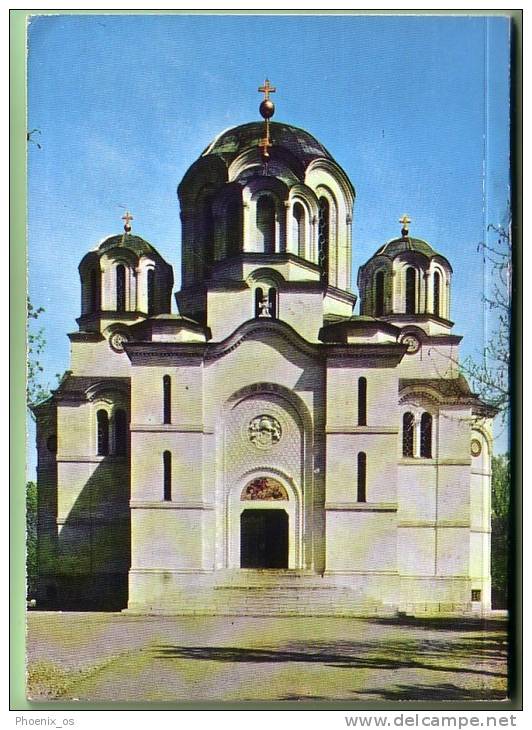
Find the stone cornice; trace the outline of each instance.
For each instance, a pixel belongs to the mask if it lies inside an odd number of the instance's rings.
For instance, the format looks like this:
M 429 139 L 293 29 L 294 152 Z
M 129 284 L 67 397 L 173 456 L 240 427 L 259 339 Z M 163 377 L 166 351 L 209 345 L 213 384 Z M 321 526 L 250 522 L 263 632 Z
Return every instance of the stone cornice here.
M 211 503 L 201 502 L 187 502 L 165 501 L 141 500 L 131 500 L 129 504 L 131 509 L 144 509 L 189 510 L 215 510 L 215 505 Z
M 170 432 L 203 433 L 203 428 L 202 424 L 188 424 L 184 423 L 182 424 L 131 424 L 129 428 L 130 432 L 140 432 L 161 433 Z
M 369 512 L 397 512 L 398 508 L 398 503 L 371 503 L 367 502 L 363 503 L 343 502 L 326 502 L 323 508 L 327 511 L 346 511 Z
M 347 434 L 371 434 L 375 435 L 379 434 L 386 435 L 395 435 L 399 433 L 399 429 L 397 427 L 389 426 L 331 426 L 327 425 L 325 429 L 325 433 L 331 435 L 340 434 L 338 435 Z

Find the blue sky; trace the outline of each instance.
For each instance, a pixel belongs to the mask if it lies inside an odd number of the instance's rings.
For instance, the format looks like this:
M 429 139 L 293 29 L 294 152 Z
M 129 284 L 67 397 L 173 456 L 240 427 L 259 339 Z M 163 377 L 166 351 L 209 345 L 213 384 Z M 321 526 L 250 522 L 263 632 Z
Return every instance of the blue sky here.
M 33 17 L 29 26 L 28 79 L 28 128 L 41 130 L 34 138 L 43 148 L 29 144 L 29 292 L 35 305 L 46 307 L 42 320 L 48 343 L 44 364 L 48 379 L 68 368 L 69 342 L 65 333 L 76 330 L 81 300 L 77 267 L 82 256 L 105 236 L 120 232 L 125 206 L 134 213 L 133 230 L 150 241 L 173 266 L 177 289 L 180 278 L 180 224 L 176 188 L 184 173 L 217 133 L 226 128 L 259 119 L 257 88 L 267 75 L 277 88 L 275 120 L 303 127 L 320 140 L 347 172 L 357 191 L 353 227 L 354 273 L 383 242 L 399 234 L 399 216 L 406 211 L 412 219 L 411 235 L 426 239 L 453 264 L 452 316 L 456 333 L 464 335 L 462 354 L 478 355 L 487 332 L 482 309 L 483 273 L 478 243 L 486 238 L 486 225 L 503 223 L 508 201 L 508 24 L 505 18 L 456 17 L 312 16 L 191 16 L 165 15 L 66 15 Z

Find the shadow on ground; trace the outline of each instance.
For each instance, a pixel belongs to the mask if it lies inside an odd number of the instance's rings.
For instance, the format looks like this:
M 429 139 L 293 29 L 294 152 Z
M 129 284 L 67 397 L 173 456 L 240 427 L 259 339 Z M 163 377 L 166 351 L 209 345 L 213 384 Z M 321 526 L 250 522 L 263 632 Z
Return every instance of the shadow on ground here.
M 466 699 L 473 701 L 488 700 L 492 701 L 506 699 L 506 691 L 492 687 L 466 688 L 449 683 L 442 683 L 434 685 L 398 685 L 386 688 L 368 689 L 359 692 L 353 691 L 353 695 L 358 695 L 360 699 L 367 699 L 372 696 L 379 700 L 398 701 L 413 701 L 462 700 Z
M 387 626 L 418 628 L 426 630 L 462 632 L 472 632 L 487 631 L 491 633 L 500 631 L 505 633 L 508 629 L 508 621 L 504 618 L 493 618 L 485 619 L 478 617 L 420 617 L 401 615 L 387 617 L 373 617 L 364 619 L 369 623 Z
M 475 637 L 471 640 L 458 643 L 449 641 L 384 642 L 381 646 L 356 642 L 306 642 L 281 649 L 236 647 L 159 645 L 153 648 L 153 658 L 163 660 L 192 660 L 255 664 L 268 663 L 316 663 L 337 668 L 390 670 L 409 669 L 456 673 L 489 677 L 506 678 L 506 672 L 486 667 L 488 663 L 492 666 L 505 661 L 505 645 L 490 638 Z

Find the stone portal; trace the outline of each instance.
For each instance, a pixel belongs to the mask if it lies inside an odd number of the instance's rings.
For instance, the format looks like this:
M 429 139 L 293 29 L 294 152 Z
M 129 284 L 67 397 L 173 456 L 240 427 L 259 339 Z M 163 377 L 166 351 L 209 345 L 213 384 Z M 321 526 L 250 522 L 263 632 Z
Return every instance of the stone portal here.
M 262 569 L 288 569 L 288 515 L 285 510 L 277 509 L 245 509 L 241 515 L 241 568 Z

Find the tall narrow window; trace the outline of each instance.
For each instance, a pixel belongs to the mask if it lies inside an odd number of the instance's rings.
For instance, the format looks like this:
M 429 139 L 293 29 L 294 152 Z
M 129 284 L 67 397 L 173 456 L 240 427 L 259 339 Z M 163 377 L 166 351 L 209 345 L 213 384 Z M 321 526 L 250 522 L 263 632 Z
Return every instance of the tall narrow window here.
M 269 313 L 272 318 L 276 318 L 277 314 L 277 293 L 275 287 L 270 287 L 268 291 L 268 297 Z
M 440 276 L 439 272 L 435 272 L 433 279 L 433 311 L 436 316 L 440 316 Z
M 128 429 L 126 412 L 122 409 L 115 411 L 114 420 L 114 430 L 115 452 L 117 456 L 125 456 L 127 453 L 127 445 Z
M 262 249 L 264 253 L 275 253 L 275 204 L 273 199 L 267 195 L 263 195 L 257 202 L 257 228 L 262 240 Z
M 420 449 L 420 456 L 423 458 L 432 458 L 432 417 L 430 413 L 424 412 L 421 417 Z
M 116 305 L 117 311 L 125 311 L 126 307 L 126 274 L 124 265 L 121 264 L 116 267 Z
M 406 303 L 405 310 L 407 314 L 414 314 L 416 311 L 416 273 L 415 268 L 409 267 L 406 272 Z
M 172 473 L 171 475 L 172 467 L 172 459 L 170 450 L 163 453 L 163 483 L 164 501 L 171 501 L 172 497 Z
M 90 288 L 89 297 L 89 311 L 93 313 L 98 311 L 100 307 L 100 301 L 99 280 L 98 273 L 96 269 L 91 269 L 90 274 L 89 284 Z
M 366 453 L 362 452 L 359 452 L 357 462 L 357 502 L 366 502 Z
M 403 415 L 403 457 L 414 457 L 414 415 L 410 412 L 408 412 Z
M 238 201 L 231 201 L 227 208 L 227 237 L 226 248 L 228 256 L 236 256 L 242 251 L 242 217 L 241 206 Z
M 380 271 L 376 273 L 375 282 L 375 313 L 377 317 L 384 315 L 384 271 Z
M 322 280 L 328 282 L 329 256 L 330 219 L 330 209 L 329 202 L 326 197 L 321 197 L 318 202 L 318 264 L 320 267 Z
M 166 375 L 163 378 L 163 424 L 171 424 L 171 380 L 170 376 Z
M 263 290 L 260 286 L 255 289 L 255 317 L 260 317 L 262 312 L 263 306 L 263 299 L 264 295 Z
M 293 230 L 293 241 L 297 247 L 297 254 L 301 257 L 305 258 L 305 212 L 303 207 L 300 203 L 296 202 L 293 207 L 292 211 L 293 223 L 292 232 Z
M 105 456 L 109 454 L 109 420 L 107 411 L 102 409 L 97 411 L 97 455 Z
M 360 377 L 358 380 L 358 425 L 363 426 L 367 426 L 367 381 L 365 377 Z
M 154 269 L 149 268 L 147 272 L 147 294 L 148 314 L 150 315 L 154 314 L 155 296 L 154 278 L 155 274 Z

